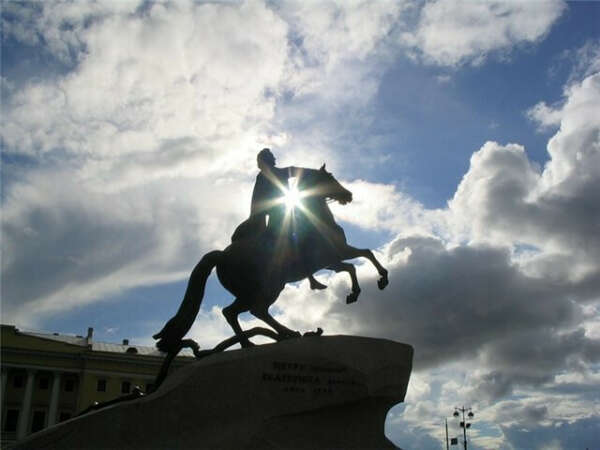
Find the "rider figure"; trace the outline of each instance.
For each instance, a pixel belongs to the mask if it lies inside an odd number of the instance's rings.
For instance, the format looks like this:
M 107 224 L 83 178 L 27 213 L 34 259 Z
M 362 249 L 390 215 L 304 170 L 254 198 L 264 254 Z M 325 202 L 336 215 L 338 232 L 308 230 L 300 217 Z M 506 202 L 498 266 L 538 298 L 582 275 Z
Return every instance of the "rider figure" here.
M 268 148 L 264 148 L 257 154 L 257 164 L 260 171 L 256 178 L 252 196 L 250 217 L 237 228 L 232 237 L 232 241 L 238 240 L 243 236 L 253 235 L 255 236 L 265 231 L 277 236 L 285 226 L 286 208 L 281 199 L 283 195 L 283 189 L 288 187 L 288 178 L 299 177 L 304 169 L 292 166 L 284 168 L 275 167 L 275 157 Z M 326 286 L 318 282 L 313 275 L 309 275 L 310 289 L 325 289 Z M 266 219 L 268 215 L 268 226 Z

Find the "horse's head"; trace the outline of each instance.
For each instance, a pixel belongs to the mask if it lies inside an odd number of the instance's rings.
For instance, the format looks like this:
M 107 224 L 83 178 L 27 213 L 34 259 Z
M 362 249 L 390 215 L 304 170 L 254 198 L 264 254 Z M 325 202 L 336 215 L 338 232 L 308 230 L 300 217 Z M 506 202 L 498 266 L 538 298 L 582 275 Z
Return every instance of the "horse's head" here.
M 312 195 L 322 197 L 328 197 L 339 202 L 339 203 L 344 204 L 348 203 L 352 201 L 352 193 L 341 185 L 333 176 L 331 173 L 326 171 L 325 164 L 318 170 L 315 170 L 311 182 L 311 186 L 307 186 L 310 190 Z

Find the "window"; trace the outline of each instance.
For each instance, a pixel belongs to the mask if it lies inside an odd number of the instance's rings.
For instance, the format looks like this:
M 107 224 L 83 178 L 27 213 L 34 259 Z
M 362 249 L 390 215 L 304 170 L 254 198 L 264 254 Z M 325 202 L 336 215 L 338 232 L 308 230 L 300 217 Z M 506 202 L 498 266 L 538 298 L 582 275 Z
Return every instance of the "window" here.
M 131 387 L 131 383 L 128 381 L 123 381 L 121 385 L 121 393 L 126 394 L 130 393 Z
M 24 384 L 24 378 L 22 374 L 15 374 L 13 378 L 13 384 L 14 388 L 22 388 Z
M 17 429 L 18 418 L 19 414 L 19 410 L 17 409 L 8 409 L 6 412 L 4 431 L 7 432 L 15 432 Z
M 106 379 L 98 379 L 97 384 L 97 391 L 100 392 L 106 392 L 106 386 L 107 384 Z
M 62 411 L 59 415 L 59 422 L 62 422 L 67 420 L 71 418 L 72 417 L 71 413 L 66 411 Z
M 36 410 L 33 414 L 31 428 L 31 432 L 34 433 L 41 430 L 45 428 L 46 414 L 44 410 Z
M 75 379 L 71 378 L 66 378 L 64 384 L 64 391 L 67 392 L 73 392 L 75 387 Z
M 39 389 L 42 390 L 47 390 L 49 387 L 49 378 L 47 377 L 41 377 L 39 380 Z

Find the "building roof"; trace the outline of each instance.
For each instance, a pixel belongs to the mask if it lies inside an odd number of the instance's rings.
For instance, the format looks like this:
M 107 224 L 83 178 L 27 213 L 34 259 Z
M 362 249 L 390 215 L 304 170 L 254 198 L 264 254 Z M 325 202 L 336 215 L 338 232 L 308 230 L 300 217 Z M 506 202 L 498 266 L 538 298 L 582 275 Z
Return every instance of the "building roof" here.
M 60 334 L 56 333 L 49 333 L 34 331 L 25 331 L 17 329 L 21 334 L 34 337 L 56 341 L 66 343 L 72 345 L 83 346 L 87 346 L 87 339 L 81 336 L 65 335 Z
M 130 344 L 122 344 L 102 342 L 98 342 L 86 337 L 55 333 L 51 333 L 38 331 L 26 331 L 18 330 L 21 334 L 38 338 L 51 340 L 77 346 L 86 347 L 90 348 L 92 351 L 112 353 L 131 354 L 136 354 L 146 356 L 165 356 L 166 354 L 160 351 L 154 346 L 146 346 Z M 194 357 L 191 349 L 186 349 L 181 350 L 178 356 Z

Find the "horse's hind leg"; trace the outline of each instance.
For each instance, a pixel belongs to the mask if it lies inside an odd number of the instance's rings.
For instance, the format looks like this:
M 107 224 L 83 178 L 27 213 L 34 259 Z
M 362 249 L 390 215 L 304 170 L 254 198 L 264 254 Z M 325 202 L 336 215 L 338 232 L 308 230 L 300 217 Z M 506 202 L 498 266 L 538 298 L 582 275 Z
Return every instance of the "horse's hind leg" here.
M 360 249 L 347 245 L 345 249 L 342 250 L 342 259 L 350 259 L 360 257 L 364 257 L 370 260 L 377 270 L 381 278 L 378 281 L 378 285 L 379 289 L 383 289 L 389 284 L 388 277 L 388 272 L 379 262 L 375 257 L 372 251 L 368 249 Z
M 351 279 L 352 285 L 352 292 L 346 298 L 346 303 L 349 304 L 357 301 L 359 295 L 361 291 L 356 274 L 356 270 L 353 264 L 349 263 L 341 262 L 336 263 L 336 264 L 329 266 L 329 269 L 336 271 L 338 273 L 344 271 L 349 273 Z
M 283 325 L 270 315 L 268 311 L 268 306 L 264 305 L 259 305 L 261 306 L 256 306 L 250 309 L 251 314 L 268 324 L 270 326 L 278 333 L 282 336 L 288 338 L 296 337 L 300 337 L 301 335 L 299 332 L 291 330 Z
M 250 309 L 245 305 L 239 299 L 235 299 L 235 301 L 230 305 L 224 308 L 222 312 L 227 321 L 234 331 L 236 335 L 240 340 L 240 344 L 243 348 L 252 346 L 254 345 L 249 340 L 244 334 L 238 321 L 239 314 L 245 312 Z

